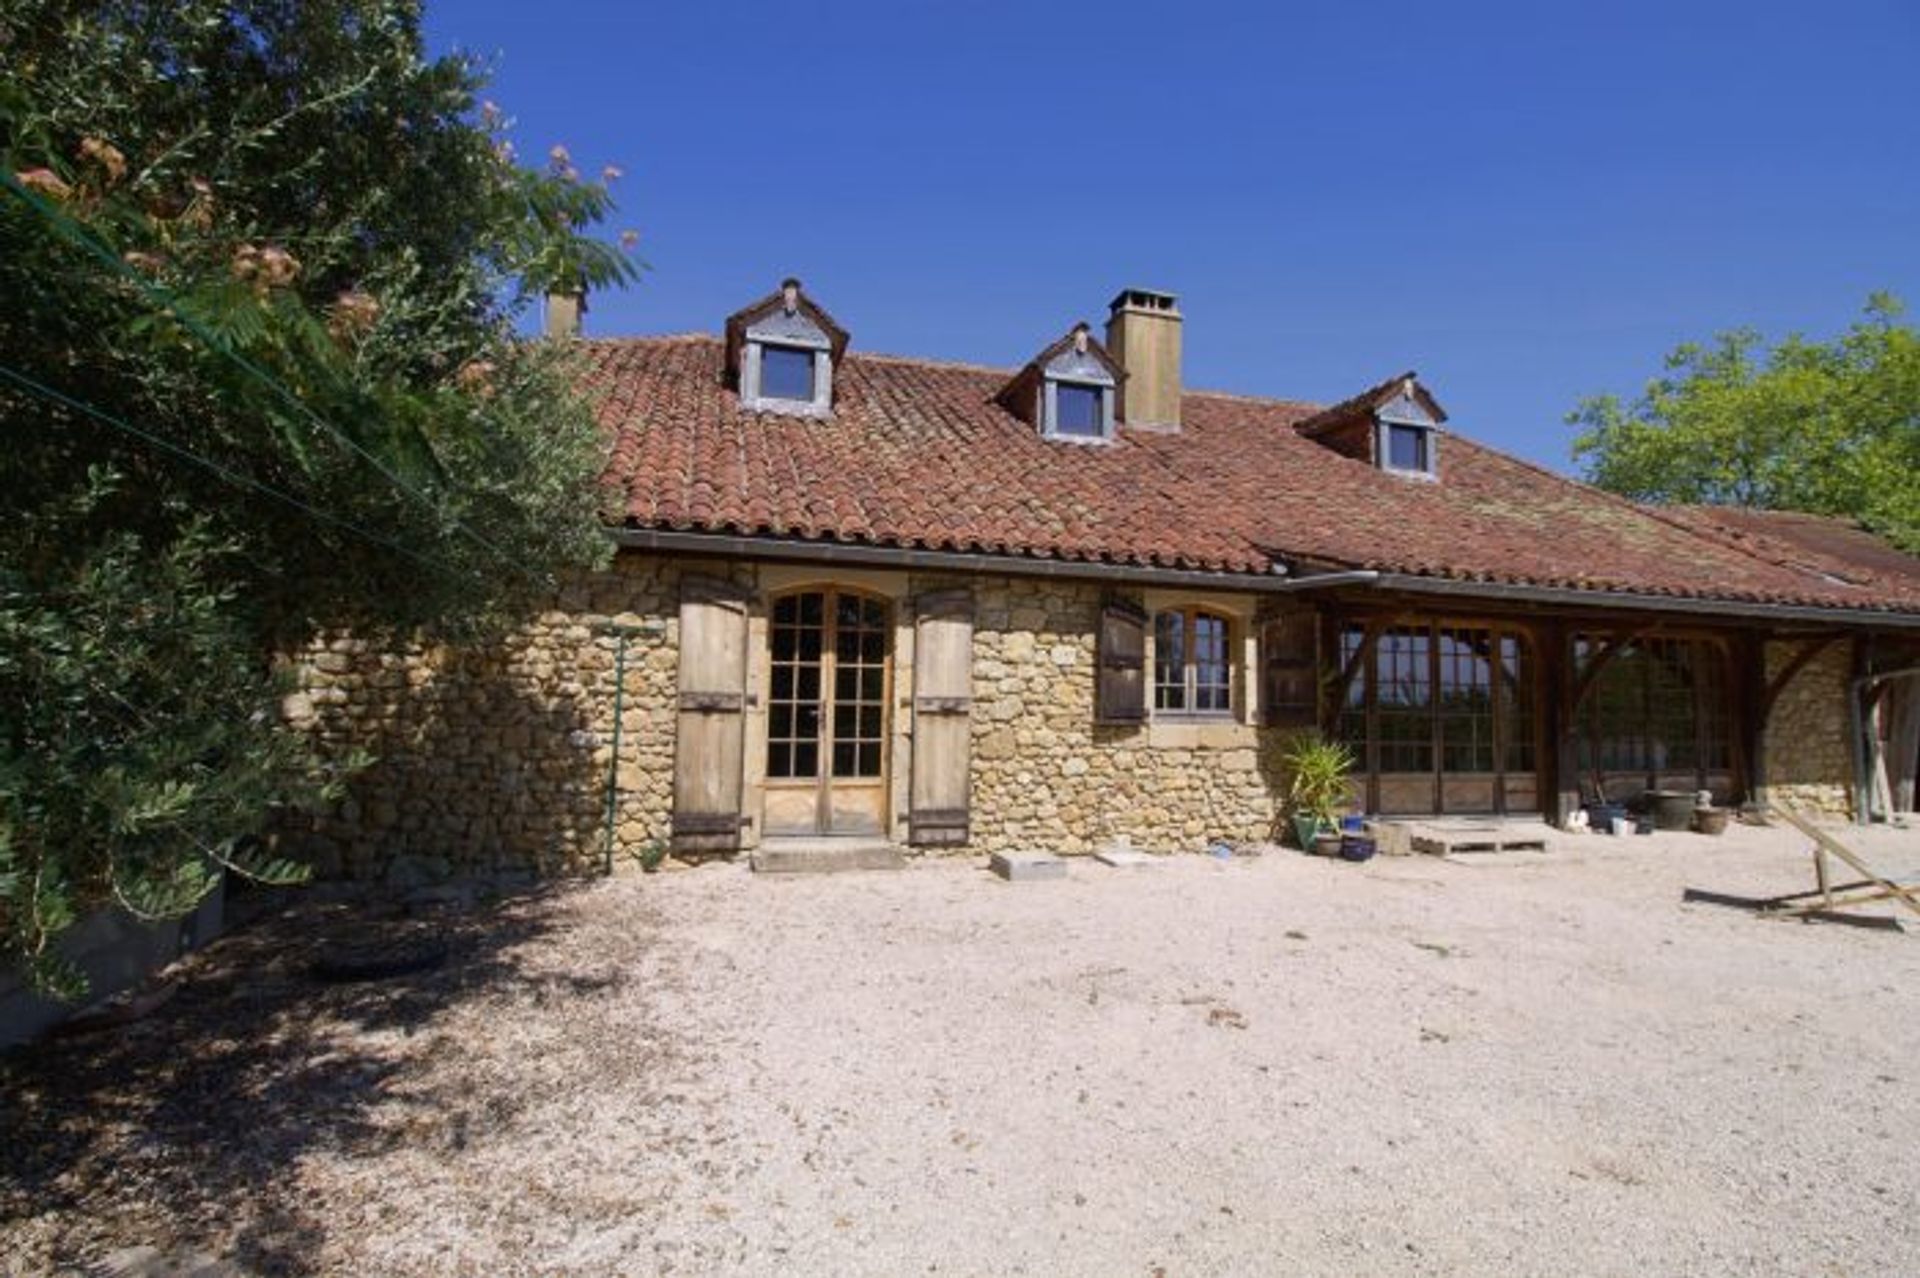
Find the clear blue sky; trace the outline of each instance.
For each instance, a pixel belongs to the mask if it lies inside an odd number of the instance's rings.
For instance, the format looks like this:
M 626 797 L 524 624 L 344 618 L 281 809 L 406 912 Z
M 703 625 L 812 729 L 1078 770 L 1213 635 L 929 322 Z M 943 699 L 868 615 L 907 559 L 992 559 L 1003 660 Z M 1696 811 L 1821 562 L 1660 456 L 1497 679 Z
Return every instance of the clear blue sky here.
M 588 328 L 599 335 L 718 329 L 725 315 L 792 273 L 850 329 L 857 349 L 1016 365 L 1081 317 L 1099 326 L 1112 293 L 1133 283 L 1176 291 L 1185 313 L 1188 386 L 1332 401 L 1409 366 L 1419 370 L 1462 432 L 1565 470 L 1569 465 L 1564 414 L 1583 393 L 1638 390 L 1673 344 L 1739 324 L 1825 336 L 1845 327 L 1874 288 L 1920 299 L 1920 2 L 1720 3 L 952 3 L 684 3 L 428 0 L 433 43 L 488 55 L 523 157 L 565 142 L 583 172 L 621 165 L 619 226 L 637 227 L 652 270 L 635 290 L 594 300 Z

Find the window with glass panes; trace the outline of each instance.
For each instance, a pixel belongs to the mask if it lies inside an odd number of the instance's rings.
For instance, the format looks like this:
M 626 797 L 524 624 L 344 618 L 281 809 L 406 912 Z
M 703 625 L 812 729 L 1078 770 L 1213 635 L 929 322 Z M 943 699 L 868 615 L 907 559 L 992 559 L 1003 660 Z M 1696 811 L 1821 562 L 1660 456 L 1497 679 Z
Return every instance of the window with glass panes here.
M 779 780 L 814 778 L 823 774 L 843 778 L 881 776 L 883 756 L 888 636 L 887 604 L 849 593 L 808 592 L 775 599 L 770 620 L 771 678 L 768 712 L 768 778 Z
M 1336 736 L 1353 747 L 1362 764 L 1382 774 L 1531 774 L 1536 766 L 1534 670 L 1530 645 L 1523 635 L 1488 626 L 1428 625 L 1390 627 L 1380 632 L 1371 655 L 1347 686 L 1333 725 Z M 1362 624 L 1347 621 L 1338 627 L 1338 669 L 1346 670 L 1360 655 L 1368 633 Z
M 1197 608 L 1164 610 L 1155 615 L 1154 700 L 1155 710 L 1175 714 L 1228 715 L 1232 714 L 1232 667 L 1229 623 L 1226 617 Z
M 1095 385 L 1062 381 L 1055 384 L 1055 433 L 1078 438 L 1098 438 L 1104 436 L 1106 428 L 1104 404 L 1105 388 Z
M 760 395 L 765 398 L 810 402 L 815 398 L 815 352 L 809 349 L 768 343 L 761 346 Z
M 1731 768 L 1731 719 L 1726 658 L 1718 645 L 1705 639 L 1662 637 L 1639 640 L 1613 651 L 1592 681 L 1577 715 L 1579 760 L 1584 776 L 1622 776 L 1655 785 L 1661 773 L 1693 774 L 1698 781 Z M 1583 634 L 1574 640 L 1574 672 L 1586 671 L 1608 649 L 1605 640 Z

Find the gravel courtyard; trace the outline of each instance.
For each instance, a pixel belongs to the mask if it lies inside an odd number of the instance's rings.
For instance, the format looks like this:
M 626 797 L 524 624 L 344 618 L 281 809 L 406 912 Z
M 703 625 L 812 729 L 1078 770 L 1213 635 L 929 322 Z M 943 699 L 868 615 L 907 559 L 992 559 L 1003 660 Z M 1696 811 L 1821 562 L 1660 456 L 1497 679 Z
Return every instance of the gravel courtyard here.
M 454 962 L 432 974 L 362 985 L 318 986 L 304 975 L 316 939 L 370 926 L 358 913 L 316 904 L 231 937 L 184 964 L 181 993 L 143 1023 L 0 1060 L 0 1267 L 13 1274 L 86 1267 L 133 1245 L 225 1257 L 248 1272 L 356 1274 L 679 1273 L 1154 1275 L 1281 1273 L 1883 1274 L 1920 1270 L 1920 934 L 1761 921 L 1737 910 L 1680 901 L 1684 886 L 1755 895 L 1809 886 L 1810 869 L 1789 832 L 1740 829 L 1726 837 L 1568 838 L 1552 851 L 1462 863 L 1414 857 L 1353 866 L 1278 852 L 1225 862 L 1191 856 L 1124 871 L 1076 861 L 1066 882 L 1005 885 L 971 862 L 921 864 L 901 873 L 773 880 L 728 865 L 563 888 L 454 921 Z M 1879 832 L 1861 845 L 1906 873 L 1920 868 L 1920 833 Z

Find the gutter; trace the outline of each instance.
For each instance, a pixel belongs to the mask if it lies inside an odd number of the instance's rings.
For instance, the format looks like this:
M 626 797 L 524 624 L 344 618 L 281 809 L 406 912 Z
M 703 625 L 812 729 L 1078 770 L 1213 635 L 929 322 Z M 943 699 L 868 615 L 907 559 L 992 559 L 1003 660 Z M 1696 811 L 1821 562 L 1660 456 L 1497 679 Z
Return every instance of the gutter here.
M 988 572 L 1006 575 L 1214 589 L 1265 594 L 1285 594 L 1340 585 L 1372 585 L 1381 574 L 1371 570 L 1341 571 L 1294 577 L 1281 570 L 1268 574 L 1187 570 L 998 554 L 940 551 L 900 547 L 652 529 L 619 528 L 608 531 L 621 548 L 666 553 L 955 572 Z
M 1592 609 L 1625 609 L 1777 621 L 1812 622 L 1882 628 L 1920 629 L 1920 614 L 1859 609 L 1702 599 L 1649 594 L 1462 581 L 1394 573 L 1380 573 L 1378 587 L 1412 593 L 1520 601 Z
M 1854 795 L 1855 825 L 1870 825 L 1873 818 L 1870 809 L 1872 787 L 1870 773 L 1873 755 L 1878 754 L 1878 741 L 1868 744 L 1863 708 L 1863 694 L 1871 685 L 1896 679 L 1920 677 L 1920 665 L 1857 676 L 1849 685 L 1849 712 L 1855 776 Z
M 608 533 L 621 548 L 666 553 L 955 572 L 991 572 L 1005 575 L 1213 589 L 1269 595 L 1289 594 L 1341 586 L 1366 586 L 1418 594 L 1556 605 L 1589 610 L 1635 610 L 1768 621 L 1920 630 L 1920 614 L 1800 605 L 1773 604 L 1455 580 L 1376 570 L 1341 570 L 1295 575 L 1278 565 L 1272 574 L 1188 570 L 987 553 L 943 551 L 865 544 L 643 528 L 615 528 Z

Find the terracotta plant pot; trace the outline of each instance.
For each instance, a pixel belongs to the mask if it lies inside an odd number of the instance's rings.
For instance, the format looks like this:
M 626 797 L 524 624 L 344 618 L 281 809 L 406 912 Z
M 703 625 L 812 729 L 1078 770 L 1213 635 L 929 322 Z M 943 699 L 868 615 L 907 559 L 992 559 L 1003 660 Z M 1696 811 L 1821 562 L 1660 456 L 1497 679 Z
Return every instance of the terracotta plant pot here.
M 1695 808 L 1692 816 L 1693 826 L 1696 831 L 1702 834 L 1716 836 L 1724 834 L 1729 822 L 1731 813 L 1728 808 Z
M 1344 838 L 1336 831 L 1323 831 L 1315 835 L 1313 849 L 1317 855 L 1326 856 L 1336 856 L 1340 854 Z

